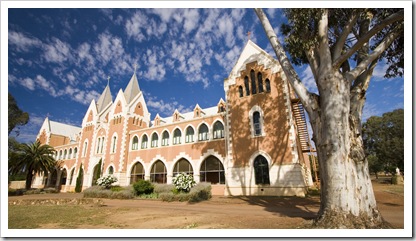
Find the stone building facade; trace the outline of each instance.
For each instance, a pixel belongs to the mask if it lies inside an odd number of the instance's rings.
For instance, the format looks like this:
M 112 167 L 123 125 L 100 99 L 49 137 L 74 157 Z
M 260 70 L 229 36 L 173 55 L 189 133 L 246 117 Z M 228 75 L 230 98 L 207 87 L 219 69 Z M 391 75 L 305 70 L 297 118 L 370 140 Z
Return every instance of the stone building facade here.
M 312 185 L 307 145 L 304 135 L 306 124 L 294 113 L 300 110 L 296 104 L 296 96 L 288 83 L 278 62 L 253 42 L 249 40 L 228 77 L 224 80 L 225 102 L 222 98 L 215 107 L 202 108 L 197 104 L 192 112 L 182 113 L 176 110 L 170 117 L 162 117 L 157 114 L 152 121 L 135 72 L 124 90 L 119 90 L 114 101 L 108 84 L 97 101 L 92 100 L 80 127 L 76 127 L 52 121 L 46 118 L 37 136 L 41 143 L 53 146 L 57 152 L 55 158 L 62 161 L 62 167 L 46 177 L 38 176 L 34 183 L 34 187 L 55 186 L 64 191 L 73 191 L 80 168 L 83 175 L 83 190 L 95 184 L 94 173 L 100 171 L 104 174 L 112 174 L 118 178 L 118 184 L 122 186 L 129 185 L 140 179 L 161 183 L 172 183 L 172 177 L 179 173 L 184 172 L 192 174 L 197 182 L 211 182 L 213 194 L 222 195 L 270 195 L 285 196 L 290 195 L 304 196 L 307 187 Z M 100 160 L 102 170 L 98 170 Z

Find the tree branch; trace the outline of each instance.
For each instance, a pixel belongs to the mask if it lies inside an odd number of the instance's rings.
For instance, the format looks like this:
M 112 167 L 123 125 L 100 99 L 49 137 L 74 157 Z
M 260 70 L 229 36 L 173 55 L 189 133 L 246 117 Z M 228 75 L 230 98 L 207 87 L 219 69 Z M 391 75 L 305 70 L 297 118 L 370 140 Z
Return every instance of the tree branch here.
M 345 43 L 349 35 L 358 19 L 358 17 L 359 15 L 357 10 L 353 10 L 353 11 L 351 14 L 349 19 L 344 27 L 342 32 L 340 36 L 336 42 L 333 49 L 333 59 L 337 59 L 340 56 L 343 49 Z
M 349 82 L 350 80 L 350 83 L 366 70 L 367 66 L 373 61 L 377 59 L 390 45 L 401 33 L 402 32 L 397 26 L 393 31 L 386 35 L 382 42 L 376 47 L 372 53 L 367 56 L 367 58 L 363 59 L 354 69 L 347 73 L 346 72 L 346 77 Z
M 332 61 L 331 54 L 328 41 L 328 9 L 324 9 L 322 13 L 321 18 L 318 23 L 318 31 L 319 51 L 320 61 L 319 68 L 319 72 L 330 70 Z
M 305 54 L 307 58 L 310 65 L 311 70 L 315 79 L 316 80 L 317 80 L 319 65 L 319 57 L 316 53 L 316 49 L 315 47 L 311 47 L 308 51 L 305 51 Z
M 367 43 L 369 39 L 380 31 L 385 27 L 390 24 L 403 19 L 404 17 L 404 11 L 402 10 L 400 11 L 395 13 L 391 15 L 375 26 L 358 40 L 351 48 L 333 62 L 333 68 L 338 69 L 342 64 L 345 61 L 353 55 L 359 49 L 366 43 Z
M 310 115 L 318 108 L 318 103 L 311 93 L 309 92 L 300 80 L 298 75 L 289 61 L 285 52 L 283 48 L 279 42 L 275 33 L 267 17 L 262 10 L 263 9 L 256 8 L 255 11 L 260 21 L 273 48 L 278 60 L 281 65 L 283 70 L 295 92 Z

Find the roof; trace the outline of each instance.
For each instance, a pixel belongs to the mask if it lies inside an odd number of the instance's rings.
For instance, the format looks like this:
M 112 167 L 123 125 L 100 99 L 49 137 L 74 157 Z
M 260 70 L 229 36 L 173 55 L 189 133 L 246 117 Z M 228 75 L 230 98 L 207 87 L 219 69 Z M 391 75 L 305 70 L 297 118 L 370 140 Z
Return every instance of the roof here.
M 49 128 L 51 133 L 54 134 L 70 137 L 71 137 L 72 140 L 75 134 L 76 135 L 80 133 L 81 129 L 82 128 L 70 125 L 57 122 L 53 121 L 49 121 Z
M 136 73 L 134 73 L 129 82 L 124 92 L 125 98 L 127 103 L 130 104 L 130 103 L 140 92 L 140 90 L 138 82 L 136 75 Z
M 204 117 L 208 116 L 212 116 L 218 114 L 218 106 L 213 106 L 215 107 L 211 107 L 203 109 L 201 107 L 201 111 L 205 114 L 203 115 Z M 192 111 L 193 112 L 181 113 L 180 114 L 182 118 L 183 116 L 183 119 L 181 121 L 193 120 L 194 118 L 194 112 Z M 173 122 L 173 116 L 168 116 L 170 117 L 161 118 L 159 119 L 163 120 L 164 124 L 165 125 L 174 123 Z M 152 125 L 154 125 L 154 121 L 151 121 Z
M 97 102 L 97 110 L 99 114 L 106 106 L 112 102 L 112 97 L 110 89 L 108 83 L 107 85 L 103 92 L 99 98 Z

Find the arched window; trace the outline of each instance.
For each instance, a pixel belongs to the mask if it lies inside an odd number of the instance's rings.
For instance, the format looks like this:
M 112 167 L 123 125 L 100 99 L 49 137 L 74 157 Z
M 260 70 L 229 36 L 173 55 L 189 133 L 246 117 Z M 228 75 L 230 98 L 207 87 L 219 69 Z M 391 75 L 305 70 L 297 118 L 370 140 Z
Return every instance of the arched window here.
M 75 147 L 74 150 L 73 158 L 76 158 L 77 151 L 78 151 L 77 147 Z
M 262 129 L 260 119 L 260 113 L 257 111 L 256 110 L 253 114 L 253 120 L 254 134 L 255 136 L 259 136 L 262 135 Z
M 70 178 L 69 185 L 73 184 L 72 183 L 72 182 L 74 175 L 75 168 L 76 167 L 72 168 L 70 175 Z
M 100 153 L 103 153 L 103 148 L 104 140 L 104 136 L 101 141 Z
M 266 88 L 266 92 L 270 92 L 271 90 L 270 84 L 270 80 L 268 79 L 266 79 L 265 82 Z
M 239 96 L 240 98 L 243 97 L 243 87 L 241 86 L 239 86 L 238 90 L 239 88 Z
M 260 71 L 257 76 L 258 85 L 259 91 L 259 93 L 262 93 L 264 91 L 263 88 L 262 74 Z
M 110 166 L 108 170 L 108 174 L 111 175 L 114 173 L 114 167 L 112 166 Z
M 200 174 L 200 181 L 203 182 L 209 182 L 213 184 L 225 184 L 225 174 L 223 165 L 220 160 L 213 156 L 210 156 L 206 159 L 205 159 L 201 165 Z
M 167 181 L 167 174 L 166 167 L 162 161 L 158 160 L 153 165 L 151 169 L 150 178 L 151 182 L 162 183 L 166 183 Z
M 100 144 L 101 140 L 101 138 L 98 138 L 97 148 L 96 153 L 99 153 Z
M 187 143 L 190 143 L 194 141 L 194 131 L 193 127 L 189 126 L 186 130 L 186 135 L 185 140 L 186 138 L 185 142 Z
M 208 140 L 208 129 L 207 125 L 203 124 L 199 127 L 198 135 L 198 139 L 199 141 L 203 141 Z
M 153 133 L 151 141 L 151 147 L 157 147 L 158 145 L 158 137 L 157 133 Z
M 64 153 L 63 159 L 67 159 L 67 150 L 65 148 Z
M 113 136 L 112 151 L 112 153 L 115 153 L 116 152 L 116 148 L 117 138 L 116 136 Z
M 187 159 L 182 158 L 177 162 L 176 163 L 173 170 L 173 176 L 175 176 L 179 174 L 180 173 L 184 173 L 188 174 L 193 175 L 193 170 L 192 166 L 189 161 L 185 160 Z
M 67 172 L 66 169 L 63 169 L 62 173 L 61 174 L 61 180 L 60 185 L 66 185 L 67 176 Z
M 246 92 L 246 96 L 249 96 L 250 95 L 249 80 L 247 76 L 244 78 L 244 83 Z
M 177 128 L 176 130 L 175 128 L 173 139 L 173 143 L 174 145 L 182 143 L 181 142 L 181 130 Z
M 213 138 L 216 139 L 223 138 L 224 136 L 224 128 L 223 124 L 219 121 L 217 121 L 216 123 L 215 121 L 213 133 Z
M 60 160 L 62 157 L 62 150 L 60 150 L 59 153 L 57 160 Z
M 258 156 L 257 156 L 253 163 L 255 175 L 255 180 L 256 184 L 270 184 L 269 173 L 269 167 L 266 158 L 261 155 L 260 155 Z
M 168 131 L 164 131 L 162 135 L 162 146 L 168 146 L 169 144 L 169 135 Z
M 137 150 L 138 148 L 138 137 L 136 136 L 134 136 L 132 142 L 132 150 Z
M 145 135 L 144 134 L 142 138 L 141 149 L 146 149 L 147 148 L 148 138 L 146 134 Z
M 86 155 L 88 143 L 86 140 L 84 143 L 83 153 L 82 151 L 82 156 L 85 157 Z
M 132 168 L 130 178 L 130 184 L 132 184 L 138 181 L 139 180 L 144 180 L 145 176 L 145 172 L 143 166 L 140 162 L 137 162 Z
M 255 74 L 254 70 L 251 70 L 250 74 L 251 82 L 252 94 L 256 94 L 257 92 L 256 83 Z
M 73 158 L 72 153 L 72 148 L 69 149 L 68 159 L 72 159 Z

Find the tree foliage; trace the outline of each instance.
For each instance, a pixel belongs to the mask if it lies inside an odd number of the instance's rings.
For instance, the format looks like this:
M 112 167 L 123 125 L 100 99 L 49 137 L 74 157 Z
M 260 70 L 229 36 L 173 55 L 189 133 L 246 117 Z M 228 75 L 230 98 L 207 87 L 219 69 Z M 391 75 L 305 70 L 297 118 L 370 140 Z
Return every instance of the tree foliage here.
M 80 166 L 80 167 L 76 181 L 76 185 L 75 190 L 76 193 L 80 193 L 82 191 L 83 177 L 83 173 L 82 162 Z
M 12 133 L 11 132 L 15 127 L 24 125 L 28 123 L 29 119 L 29 115 L 27 112 L 23 112 L 18 106 L 16 101 L 13 96 L 9 93 L 8 94 L 8 134 Z M 18 136 L 19 132 L 20 131 L 16 131 Z
M 50 172 L 52 172 L 54 168 L 59 167 L 59 163 L 51 156 L 56 153 L 55 152 L 54 148 L 48 145 L 41 145 L 39 141 L 37 141 L 31 144 L 20 144 L 17 149 L 15 160 L 10 167 L 9 165 L 11 174 L 16 174 L 22 172 L 26 172 L 26 189 L 30 189 L 32 182 L 34 176 L 39 173 L 46 175 Z
M 391 112 L 384 113 L 382 116 L 371 116 L 363 125 L 363 140 L 366 152 L 367 156 L 368 155 L 370 171 L 375 172 L 382 171 L 394 173 L 397 167 L 402 171 L 404 167 L 404 109 L 398 109 Z

